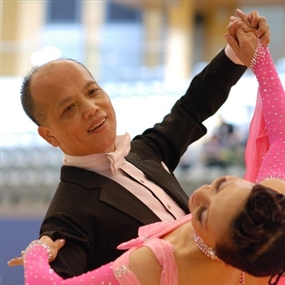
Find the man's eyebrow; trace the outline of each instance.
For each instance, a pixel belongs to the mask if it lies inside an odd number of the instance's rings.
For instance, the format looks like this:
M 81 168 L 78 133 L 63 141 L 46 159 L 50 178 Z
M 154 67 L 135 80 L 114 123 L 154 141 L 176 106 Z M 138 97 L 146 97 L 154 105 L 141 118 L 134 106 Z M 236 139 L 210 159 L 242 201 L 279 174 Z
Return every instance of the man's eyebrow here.
M 73 99 L 72 98 L 71 96 L 69 97 L 68 97 L 58 102 L 57 106 L 56 104 L 57 108 L 63 107 L 62 106 L 64 105 Z M 89 86 L 93 84 L 97 85 L 95 81 L 91 80 L 90 80 L 83 86 L 82 90 L 83 90 L 89 87 Z
M 97 85 L 95 81 L 94 80 L 90 80 L 84 85 L 83 89 L 85 89 L 89 87 L 89 86 L 93 84 Z
M 67 103 L 73 99 L 70 97 L 68 97 L 64 99 L 58 102 L 59 103 L 55 106 L 58 108 L 60 108 Z

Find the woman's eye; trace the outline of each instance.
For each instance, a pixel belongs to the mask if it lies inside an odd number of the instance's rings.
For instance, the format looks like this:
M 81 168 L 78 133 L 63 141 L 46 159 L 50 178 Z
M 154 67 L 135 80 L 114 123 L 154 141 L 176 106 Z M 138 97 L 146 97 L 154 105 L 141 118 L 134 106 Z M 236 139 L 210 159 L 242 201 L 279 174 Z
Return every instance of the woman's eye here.
M 223 178 L 220 178 L 217 182 L 215 186 L 216 192 L 218 192 L 223 189 L 222 184 L 227 181 L 225 177 L 221 177 Z
M 201 206 L 197 211 L 196 215 L 196 219 L 200 221 L 201 221 L 202 217 L 203 213 L 204 214 L 207 209 L 207 207 L 203 206 Z

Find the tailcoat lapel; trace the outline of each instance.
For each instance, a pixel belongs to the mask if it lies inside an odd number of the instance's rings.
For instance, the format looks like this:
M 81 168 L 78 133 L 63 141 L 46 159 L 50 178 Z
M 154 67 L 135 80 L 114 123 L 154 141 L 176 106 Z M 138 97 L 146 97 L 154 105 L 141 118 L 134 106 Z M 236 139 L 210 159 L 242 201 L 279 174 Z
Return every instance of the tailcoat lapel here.
M 169 173 L 161 164 L 154 160 L 150 159 L 146 160 L 141 160 L 136 154 L 132 153 L 125 157 L 128 161 L 140 169 L 147 177 L 149 179 L 162 188 L 187 214 L 189 212 L 188 205 L 188 201 L 189 197 L 181 187 L 177 180 L 172 173 Z M 155 173 L 154 171 L 155 168 Z
M 160 220 L 147 206 L 131 193 L 123 187 L 118 183 L 100 174 L 91 171 L 76 167 L 70 166 L 62 166 L 61 177 L 61 181 L 76 184 L 82 185 L 87 191 L 93 191 L 95 190 L 100 191 L 99 198 L 100 202 L 107 204 L 137 220 L 143 224 L 146 224 Z
M 101 186 L 100 201 L 105 203 L 113 207 L 135 219 L 139 221 L 143 224 L 148 224 L 155 221 L 160 221 L 159 217 L 155 215 L 155 213 L 150 210 L 147 206 L 131 193 L 123 187 L 117 183 L 105 177 L 101 177 Z M 114 188 L 114 183 L 117 184 Z

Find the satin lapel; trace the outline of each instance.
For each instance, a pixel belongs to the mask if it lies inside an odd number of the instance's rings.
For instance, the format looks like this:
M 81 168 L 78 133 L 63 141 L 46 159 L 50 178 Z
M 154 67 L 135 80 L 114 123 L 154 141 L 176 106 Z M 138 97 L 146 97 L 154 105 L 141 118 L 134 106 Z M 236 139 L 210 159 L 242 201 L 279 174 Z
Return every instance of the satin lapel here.
M 188 201 L 189 197 L 181 187 L 174 175 L 167 172 L 162 165 L 158 163 L 154 160 L 148 159 L 150 160 L 141 160 L 136 154 L 131 154 L 126 157 L 127 160 L 134 165 L 144 172 L 145 175 L 152 181 L 158 185 L 175 201 L 181 206 L 184 211 L 188 212 Z
M 117 209 L 135 219 L 139 221 L 143 224 L 147 224 L 155 222 L 160 220 L 148 207 L 132 194 L 120 185 L 112 180 L 102 177 L 101 182 L 101 186 L 100 201 L 101 201 Z

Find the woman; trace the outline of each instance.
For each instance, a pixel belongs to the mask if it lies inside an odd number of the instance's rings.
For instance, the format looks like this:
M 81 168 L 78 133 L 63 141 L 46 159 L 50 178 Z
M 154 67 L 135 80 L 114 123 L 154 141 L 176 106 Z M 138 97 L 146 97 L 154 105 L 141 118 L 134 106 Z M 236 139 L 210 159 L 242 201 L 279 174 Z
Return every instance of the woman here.
M 140 229 L 138 238 L 120 245 L 118 249 L 130 249 L 115 261 L 100 268 L 79 276 L 64 280 L 51 270 L 48 261 L 50 253 L 54 259 L 57 251 L 65 242 L 60 241 L 53 242 L 47 237 L 42 237 L 41 241 L 35 241 L 30 244 L 24 254 L 24 261 L 26 284 L 73 284 L 168 285 L 201 284 L 205 285 L 228 284 L 250 285 L 277 284 L 285 268 L 285 196 L 280 193 L 285 193 L 285 183 L 283 177 L 285 173 L 285 150 L 283 144 L 285 132 L 284 122 L 285 114 L 283 98 L 284 91 L 267 48 L 261 45 L 256 36 L 248 28 L 245 33 L 239 26 L 236 31 L 236 38 L 228 34 L 224 36 L 230 45 L 243 62 L 253 70 L 259 83 L 259 100 L 253 122 L 257 120 L 260 114 L 264 117 L 264 124 L 266 132 L 262 129 L 263 133 L 268 139 L 269 146 L 261 162 L 251 165 L 258 168 L 256 180 L 258 184 L 230 176 L 218 178 L 210 185 L 203 185 L 193 193 L 189 201 L 189 207 L 192 214 L 170 223 L 163 222 L 145 226 Z

